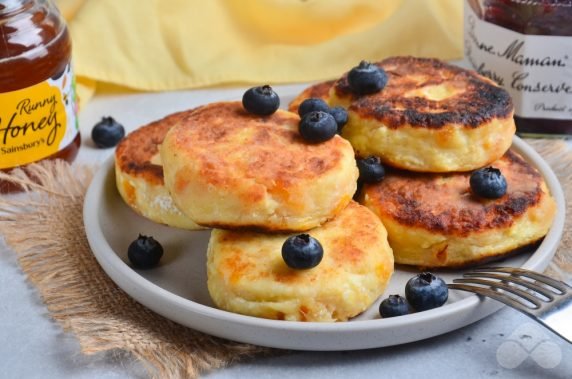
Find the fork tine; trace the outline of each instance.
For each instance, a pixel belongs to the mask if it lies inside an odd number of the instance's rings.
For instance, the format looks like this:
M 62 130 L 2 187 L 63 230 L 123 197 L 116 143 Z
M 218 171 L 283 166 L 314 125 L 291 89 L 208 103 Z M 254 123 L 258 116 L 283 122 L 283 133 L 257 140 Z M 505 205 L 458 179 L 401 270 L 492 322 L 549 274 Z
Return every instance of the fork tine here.
M 448 288 L 470 292 L 480 295 L 484 296 L 489 297 L 503 303 L 516 309 L 530 316 L 530 311 L 531 309 L 525 306 L 521 303 L 503 294 L 493 290 L 489 288 L 479 287 L 473 285 L 457 284 L 448 284 Z
M 529 307 L 524 304 L 523 305 L 531 309 L 538 309 L 541 305 L 541 304 L 538 298 L 524 291 L 500 282 L 489 280 L 473 278 L 468 278 L 464 279 L 454 279 L 453 283 L 460 283 L 473 284 L 484 285 L 490 287 L 494 289 L 501 289 L 511 293 L 515 295 L 525 299 L 536 306 L 536 308 Z
M 476 272 L 468 272 L 463 274 L 464 277 L 475 277 L 495 279 L 500 280 L 506 282 L 514 283 L 527 288 L 536 292 L 547 298 L 547 300 L 541 298 L 537 298 L 542 301 L 549 302 L 555 300 L 553 295 L 557 293 L 543 287 L 539 286 L 529 281 L 520 279 L 520 277 L 516 276 L 508 275 L 492 274 L 484 272 L 474 273 Z
M 499 272 L 511 274 L 529 278 L 550 286 L 560 291 L 560 294 L 566 293 L 570 287 L 566 284 L 560 281 L 551 278 L 545 275 L 519 268 L 507 267 L 482 267 L 470 270 L 473 272 L 493 272 L 491 273 Z

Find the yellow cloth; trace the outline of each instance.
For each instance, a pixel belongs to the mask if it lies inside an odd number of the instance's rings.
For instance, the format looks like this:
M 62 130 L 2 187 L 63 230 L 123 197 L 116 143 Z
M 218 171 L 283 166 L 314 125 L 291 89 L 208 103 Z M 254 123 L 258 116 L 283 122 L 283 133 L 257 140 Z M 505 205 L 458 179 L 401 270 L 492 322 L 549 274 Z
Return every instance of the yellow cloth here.
M 103 82 L 139 90 L 170 90 L 240 83 L 278 83 L 312 81 L 337 77 L 363 59 L 374 61 L 393 55 L 412 55 L 454 59 L 462 57 L 462 0 L 183 0 L 57 0 L 58 5 L 68 20 L 73 42 L 74 65 L 81 91 L 94 88 L 94 82 Z M 91 94 L 84 92 L 83 100 Z

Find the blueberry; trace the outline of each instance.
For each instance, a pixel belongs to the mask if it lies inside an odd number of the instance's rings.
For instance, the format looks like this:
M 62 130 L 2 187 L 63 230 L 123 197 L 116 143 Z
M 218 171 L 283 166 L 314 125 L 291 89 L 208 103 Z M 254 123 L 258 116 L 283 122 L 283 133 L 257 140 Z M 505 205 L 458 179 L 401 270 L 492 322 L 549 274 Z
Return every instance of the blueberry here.
M 318 98 L 308 98 L 303 101 L 299 106 L 298 110 L 298 114 L 302 117 L 307 114 L 314 111 L 318 111 L 329 112 L 330 108 L 328 104 L 322 99 Z
M 343 127 L 347 123 L 348 119 L 348 115 L 346 109 L 342 107 L 338 106 L 337 107 L 331 108 L 329 112 L 334 118 L 336 122 L 338 130 L 338 133 L 340 133 Z
M 133 266 L 137 268 L 144 269 L 151 268 L 157 265 L 163 254 L 163 248 L 160 243 L 156 241 L 153 237 L 144 236 L 140 234 L 137 239 L 130 244 L 128 248 L 128 257 Z
M 299 131 L 302 137 L 308 142 L 317 143 L 326 141 L 334 137 L 337 132 L 337 125 L 333 116 L 328 113 L 321 111 L 316 111 L 306 114 L 301 120 L 299 126 Z
M 379 157 L 375 156 L 369 156 L 364 159 L 357 159 L 356 161 L 359 172 L 359 181 L 362 183 L 377 183 L 384 179 L 385 174 L 385 170 L 383 166 Z
M 307 234 L 301 234 L 299 235 L 289 237 L 284 243 L 282 247 L 282 256 L 286 264 L 290 267 L 296 269 L 309 269 L 318 265 L 321 261 L 323 257 L 323 249 L 319 241 Z
M 374 93 L 379 91 L 384 88 L 387 83 L 388 78 L 384 70 L 376 65 L 362 60 L 359 65 L 351 69 L 347 77 L 350 88 L 354 93 L 361 95 Z
M 386 318 L 398 316 L 405 315 L 410 313 L 409 305 L 406 299 L 399 295 L 391 295 L 382 301 L 379 308 L 379 312 L 382 318 Z
M 107 148 L 116 146 L 119 142 L 125 135 L 125 128 L 112 117 L 103 117 L 99 122 L 95 124 L 92 130 L 91 135 L 93 141 L 97 147 L 102 148 Z
M 247 90 L 244 94 L 242 100 L 243 107 L 250 113 L 264 116 L 272 114 L 279 108 L 280 100 L 278 96 L 268 84 L 263 86 L 253 87 Z
M 472 192 L 478 196 L 486 198 L 494 199 L 502 197 L 507 192 L 507 183 L 505 178 L 502 174 L 500 170 L 492 167 L 487 167 L 474 171 L 470 177 L 470 185 Z
M 360 202 L 360 198 L 363 187 L 363 183 L 358 179 L 356 189 L 352 198 L 354 201 L 359 202 Z
M 411 306 L 418 311 L 423 311 L 439 307 L 447 301 L 448 297 L 448 288 L 445 282 L 440 278 L 429 272 L 425 272 L 415 276 L 408 281 L 405 288 L 405 292 L 406 298 Z

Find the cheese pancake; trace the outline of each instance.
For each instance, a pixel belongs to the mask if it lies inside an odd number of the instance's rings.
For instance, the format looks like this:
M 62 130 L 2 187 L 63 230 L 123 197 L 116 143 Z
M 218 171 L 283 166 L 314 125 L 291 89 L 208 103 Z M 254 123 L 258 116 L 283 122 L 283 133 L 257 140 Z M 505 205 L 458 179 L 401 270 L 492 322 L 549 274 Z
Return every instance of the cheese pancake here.
M 434 59 L 406 57 L 393 57 L 376 64 L 387 72 L 388 79 L 387 86 L 377 93 L 359 96 L 351 93 L 346 74 L 334 84 L 330 93 L 329 102 L 331 106 L 343 106 L 347 108 L 349 120 L 341 135 L 351 142 L 358 156 L 378 155 L 387 165 L 412 171 L 433 172 L 470 171 L 484 166 L 498 159 L 509 149 L 515 130 L 513 115 L 514 107 L 509 94 L 490 80 L 475 73 Z
M 329 98 L 329 93 L 331 88 L 334 84 L 335 80 L 328 81 L 317 83 L 307 88 L 303 91 L 295 98 L 289 103 L 288 110 L 295 113 L 298 113 L 298 109 L 300 104 L 305 100 L 309 98 L 319 98 L 323 100 L 328 104 Z
M 164 185 L 163 170 L 159 153 L 159 147 L 168 131 L 172 126 L 189 115 L 192 110 L 170 115 L 158 121 L 153 122 L 130 133 L 119 143 L 115 152 L 115 163 L 116 183 L 119 193 L 126 203 L 139 214 L 155 222 L 185 229 L 203 229 L 186 216 L 174 205 L 171 197 Z
M 273 319 L 297 321 L 318 321 L 323 322 L 344 321 L 359 314 L 371 306 L 383 292 L 393 272 L 393 258 L 392 251 L 387 242 L 387 233 L 381 222 L 370 210 L 352 201 L 336 218 L 308 232 L 322 244 L 324 251 L 323 260 L 313 269 L 298 270 L 287 267 L 280 252 L 283 244 L 290 234 L 267 234 L 213 229 L 209 243 L 207 261 L 208 287 L 212 299 L 219 308 L 241 314 Z
M 317 226 L 338 214 L 350 201 L 355 191 L 358 173 L 353 150 L 349 142 L 338 136 L 320 144 L 311 144 L 304 141 L 298 133 L 299 116 L 281 109 L 269 116 L 258 116 L 245 111 L 240 102 L 219 102 L 200 107 L 183 121 L 174 126 L 168 133 L 161 148 L 161 155 L 164 165 L 166 185 L 179 209 L 200 225 L 223 228 L 238 228 L 271 231 L 303 231 Z
M 555 202 L 549 193 L 541 175 L 517 154 L 510 150 L 499 160 L 491 165 L 499 169 L 506 178 L 508 186 L 507 193 L 499 199 L 484 199 L 472 194 L 469 183 L 470 173 L 424 174 L 393 170 L 388 171 L 383 181 L 378 184 L 365 186 L 359 201 L 376 213 L 388 230 L 389 242 L 393 249 L 396 263 L 425 267 L 454 267 L 471 265 L 503 257 L 515 250 L 540 240 L 548 232 L 556 211 Z

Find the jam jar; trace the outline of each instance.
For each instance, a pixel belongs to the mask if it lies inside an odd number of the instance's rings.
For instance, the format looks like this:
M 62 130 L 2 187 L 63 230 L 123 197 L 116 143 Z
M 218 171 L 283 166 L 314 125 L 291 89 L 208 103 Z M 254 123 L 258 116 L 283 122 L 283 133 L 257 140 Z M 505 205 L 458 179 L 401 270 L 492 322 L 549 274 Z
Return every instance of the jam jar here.
M 475 70 L 502 85 L 512 96 L 515 106 L 515 121 L 520 134 L 557 135 L 572 136 L 572 0 L 465 0 L 465 57 Z
M 46 159 L 63 159 L 70 162 L 76 157 L 80 144 L 80 138 L 77 117 L 75 82 L 71 64 L 71 41 L 65 22 L 55 6 L 48 0 L 1 0 L 0 5 L 0 170 L 7 171 Z M 19 187 L 0 181 L 0 192 L 11 192 Z

